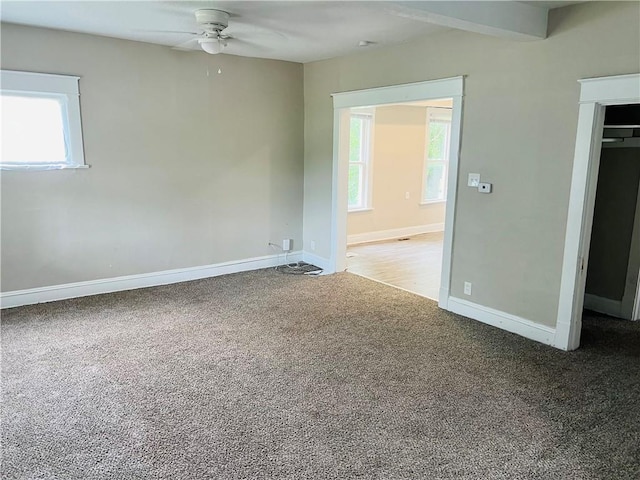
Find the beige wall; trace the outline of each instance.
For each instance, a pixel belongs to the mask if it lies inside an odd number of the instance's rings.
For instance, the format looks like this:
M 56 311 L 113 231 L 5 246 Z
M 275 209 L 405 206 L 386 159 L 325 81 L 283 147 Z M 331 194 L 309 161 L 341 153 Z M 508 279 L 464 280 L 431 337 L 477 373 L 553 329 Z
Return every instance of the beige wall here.
M 330 258 L 332 162 L 332 110 L 331 93 L 465 75 L 461 154 L 453 251 L 451 295 L 553 327 L 556 321 L 566 220 L 577 122 L 579 90 L 577 79 L 640 72 L 640 5 L 636 2 L 590 2 L 550 11 L 549 38 L 543 41 L 519 42 L 453 30 L 403 44 L 342 58 L 306 64 L 304 69 L 305 89 L 305 179 L 304 236 L 306 250 L 315 241 L 317 255 Z M 469 172 L 480 173 L 484 181 L 494 183 L 494 193 L 485 196 L 464 185 Z M 464 281 L 473 282 L 473 297 L 463 295 Z
M 375 107 L 372 170 L 372 210 L 348 213 L 348 235 L 360 234 L 413 226 L 440 224 L 444 222 L 445 203 L 420 205 L 425 152 L 426 132 L 426 106 L 399 106 Z M 409 200 L 405 197 L 409 191 Z
M 614 300 L 621 300 L 625 292 L 630 253 L 632 249 L 640 250 L 640 244 L 632 245 L 632 239 L 640 179 L 640 148 L 602 148 L 593 222 L 586 287 L 586 293 Z M 637 277 L 638 272 L 631 272 Z
M 303 185 L 303 112 L 302 68 L 300 64 L 194 52 L 181 52 L 165 47 L 93 36 L 2 24 L 1 67 L 7 69 L 79 75 L 86 159 L 91 169 L 35 172 L 3 171 L 1 178 L 2 200 L 2 291 L 7 291 L 210 264 L 272 254 L 268 241 L 279 242 L 286 237 L 294 238 L 294 249 L 301 249 Z

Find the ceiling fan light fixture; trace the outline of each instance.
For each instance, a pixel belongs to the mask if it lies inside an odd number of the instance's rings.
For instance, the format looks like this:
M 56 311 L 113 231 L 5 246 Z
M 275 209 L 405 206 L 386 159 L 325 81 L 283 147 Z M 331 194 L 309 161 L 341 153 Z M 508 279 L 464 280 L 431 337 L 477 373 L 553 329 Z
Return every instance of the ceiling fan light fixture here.
M 203 38 L 198 40 L 198 42 L 203 50 L 207 53 L 213 55 L 218 54 L 221 52 L 223 45 L 218 38 Z

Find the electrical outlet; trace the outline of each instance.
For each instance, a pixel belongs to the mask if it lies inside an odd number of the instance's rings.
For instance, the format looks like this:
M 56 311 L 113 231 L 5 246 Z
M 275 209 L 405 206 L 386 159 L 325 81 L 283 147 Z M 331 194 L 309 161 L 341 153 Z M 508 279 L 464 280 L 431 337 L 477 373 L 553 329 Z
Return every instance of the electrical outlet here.
M 491 193 L 492 191 L 492 184 L 490 183 L 480 183 L 478 186 L 478 191 L 481 193 Z
M 292 249 L 292 239 L 283 239 L 282 244 L 282 250 L 286 252 L 291 251 Z
M 471 187 L 478 187 L 480 183 L 480 174 L 476 173 L 469 173 L 468 176 L 468 186 Z
M 470 282 L 464 282 L 464 294 L 470 296 L 472 293 L 472 283 Z
M 313 240 L 311 240 L 310 243 L 310 247 L 312 251 L 315 251 L 316 247 L 316 242 Z
M 406 192 L 405 193 L 405 199 L 408 199 L 406 200 L 410 199 L 410 192 L 408 191 Z

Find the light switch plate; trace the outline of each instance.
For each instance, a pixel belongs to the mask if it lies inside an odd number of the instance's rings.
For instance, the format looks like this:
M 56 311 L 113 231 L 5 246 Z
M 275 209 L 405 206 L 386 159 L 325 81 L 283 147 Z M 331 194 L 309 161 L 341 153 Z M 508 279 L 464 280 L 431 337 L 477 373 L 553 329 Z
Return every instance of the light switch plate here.
M 468 176 L 468 186 L 473 187 L 478 187 L 478 186 L 480 182 L 480 174 L 474 173 L 469 173 Z
M 490 183 L 480 183 L 478 186 L 478 191 L 481 193 L 491 193 L 492 189 L 492 184 Z

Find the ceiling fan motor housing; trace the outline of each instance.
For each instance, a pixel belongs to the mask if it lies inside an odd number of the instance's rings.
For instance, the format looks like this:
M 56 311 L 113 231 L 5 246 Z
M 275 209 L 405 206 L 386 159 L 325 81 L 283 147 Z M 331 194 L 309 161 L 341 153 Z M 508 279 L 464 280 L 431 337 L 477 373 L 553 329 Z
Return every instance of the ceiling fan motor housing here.
M 220 31 L 228 27 L 229 14 L 223 11 L 211 9 L 200 9 L 195 12 L 197 23 L 206 29 L 215 30 Z

